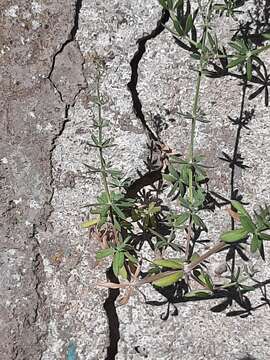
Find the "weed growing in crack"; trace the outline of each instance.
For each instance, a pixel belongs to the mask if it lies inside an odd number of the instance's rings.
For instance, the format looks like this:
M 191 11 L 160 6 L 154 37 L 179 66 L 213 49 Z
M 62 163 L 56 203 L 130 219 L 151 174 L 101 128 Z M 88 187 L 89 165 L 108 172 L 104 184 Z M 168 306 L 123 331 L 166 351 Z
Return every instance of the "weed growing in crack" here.
M 89 146 L 96 148 L 99 155 L 100 163 L 99 169 L 85 164 L 90 171 L 99 174 L 103 184 L 103 190 L 97 199 L 97 203 L 91 205 L 91 214 L 96 215 L 83 225 L 99 243 L 101 248 L 96 255 L 97 261 L 110 257 L 112 261 L 111 269 L 116 281 L 109 280 L 98 285 L 105 287 L 125 290 L 119 304 L 125 304 L 134 291 L 145 284 L 151 284 L 173 302 L 206 298 L 225 297 L 224 309 L 234 300 L 249 312 L 251 306 L 245 294 L 258 287 L 254 276 L 256 272 L 252 267 L 238 267 L 235 261 L 236 255 L 248 251 L 260 254 L 264 260 L 264 241 L 270 241 L 270 207 L 264 206 L 252 216 L 246 209 L 239 194 L 233 187 L 235 167 L 246 168 L 238 151 L 240 131 L 247 126 L 253 115 L 244 111 L 247 87 L 259 85 L 258 89 L 249 96 L 250 101 L 265 91 L 265 104 L 268 105 L 268 94 L 269 78 L 266 66 L 260 56 L 270 45 L 258 45 L 249 35 L 238 30 L 227 46 L 221 45 L 213 25 L 218 16 L 230 17 L 235 21 L 245 2 L 236 0 L 220 1 L 196 1 L 196 8 L 192 9 L 190 0 L 159 0 L 164 12 L 171 20 L 171 25 L 163 25 L 172 35 L 175 42 L 183 49 L 189 52 L 197 76 L 192 103 L 187 111 L 179 114 L 190 121 L 190 140 L 187 157 L 180 156 L 153 136 L 150 148 L 157 146 L 160 151 L 160 163 L 158 171 L 149 165 L 149 173 L 141 177 L 140 185 L 134 190 L 134 184 L 129 185 L 118 170 L 114 169 L 106 159 L 106 150 L 114 146 L 111 138 L 105 138 L 103 131 L 107 124 L 102 115 L 103 100 L 100 91 L 101 72 L 99 71 L 95 102 L 97 109 L 97 116 L 93 124 L 94 131 Z M 197 250 L 202 234 L 208 232 L 206 212 L 218 205 L 214 192 L 209 190 L 207 168 L 204 157 L 196 152 L 195 143 L 198 122 L 206 122 L 207 118 L 200 108 L 200 103 L 202 83 L 205 77 L 233 77 L 241 80 L 243 91 L 240 119 L 230 119 L 238 128 L 237 135 L 238 139 L 232 157 L 224 153 L 224 160 L 228 162 L 232 171 L 231 198 L 227 199 L 218 195 L 225 205 L 229 205 L 228 213 L 231 218 L 232 228 L 220 235 L 219 241 L 212 245 L 205 253 L 199 254 Z M 222 251 L 227 255 L 227 265 L 230 270 L 230 275 L 224 283 L 216 283 L 206 265 L 212 255 Z M 150 246 L 153 256 L 146 256 L 144 249 L 145 242 Z M 163 205 L 160 194 L 167 195 L 169 205 Z M 267 42 L 270 38 L 268 33 L 258 34 Z M 170 257 L 166 256 L 167 248 L 175 254 Z M 153 174 L 151 188 L 146 187 Z M 146 264 L 148 269 L 144 273 L 141 266 Z M 252 278 L 256 285 L 250 286 Z M 180 232 L 183 240 L 179 241 Z

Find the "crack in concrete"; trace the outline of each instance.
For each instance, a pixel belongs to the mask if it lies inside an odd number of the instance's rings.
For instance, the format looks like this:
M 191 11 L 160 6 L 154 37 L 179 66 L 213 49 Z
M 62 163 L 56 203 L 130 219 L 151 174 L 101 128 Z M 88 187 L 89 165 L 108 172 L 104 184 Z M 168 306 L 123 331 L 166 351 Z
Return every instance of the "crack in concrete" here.
M 138 70 L 139 64 L 146 50 L 146 43 L 150 40 L 155 38 L 163 32 L 164 28 L 163 24 L 165 24 L 169 19 L 169 13 L 167 10 L 163 10 L 162 15 L 160 19 L 157 23 L 156 27 L 151 33 L 144 36 L 137 41 L 138 48 L 130 62 L 131 70 L 131 77 L 130 81 L 127 85 L 132 97 L 133 107 L 134 112 L 136 116 L 141 122 L 144 128 L 147 132 L 150 139 L 156 142 L 158 141 L 158 138 L 150 128 L 147 123 L 144 114 L 142 110 L 142 104 L 137 90 L 138 78 Z
M 131 94 L 133 105 L 133 109 L 137 118 L 140 120 L 151 142 L 158 144 L 160 143 L 159 139 L 150 128 L 147 123 L 142 110 L 142 106 L 137 89 L 138 79 L 138 70 L 139 64 L 146 50 L 146 43 L 150 40 L 161 34 L 164 29 L 164 25 L 169 19 L 169 12 L 166 10 L 162 10 L 162 15 L 155 28 L 151 33 L 137 40 L 138 48 L 130 62 L 131 70 L 131 78 L 127 86 Z M 109 329 L 109 336 L 110 342 L 107 348 L 107 356 L 105 360 L 114 360 L 118 353 L 118 343 L 120 338 L 119 321 L 116 309 L 116 300 L 120 293 L 119 289 L 109 289 L 109 293 L 107 298 L 104 303 L 104 308 L 108 319 Z M 141 188 L 154 182 L 162 178 L 160 170 L 150 172 L 141 177 L 133 183 L 127 191 L 129 197 L 134 197 Z M 107 279 L 112 282 L 117 282 L 118 280 L 114 275 L 111 268 L 107 272 Z
M 83 0 L 76 0 L 75 7 L 74 24 L 70 32 L 66 41 L 62 44 L 60 48 L 54 55 L 52 60 L 52 64 L 48 77 L 49 80 L 51 80 L 51 76 L 53 72 L 55 65 L 56 58 L 64 49 L 68 44 L 75 40 L 76 36 L 79 26 L 79 18 Z
M 62 102 L 64 103 L 61 91 L 57 87 L 51 78 L 53 72 L 55 68 L 56 57 L 63 52 L 64 48 L 70 43 L 76 40 L 76 35 L 79 28 L 79 18 L 83 0 L 76 0 L 75 7 L 74 24 L 69 34 L 68 39 L 64 42 L 59 50 L 55 53 L 53 57 L 51 69 L 48 78 L 51 83 L 58 93 Z M 65 104 L 65 113 L 64 120 L 61 127 L 59 131 L 53 138 L 51 143 L 50 156 L 49 160 L 50 164 L 50 177 L 51 195 L 48 204 L 51 208 L 48 216 L 46 222 L 51 215 L 53 211 L 51 204 L 54 194 L 55 190 L 53 186 L 54 179 L 53 178 L 53 163 L 52 156 L 57 144 L 56 145 L 57 140 L 63 133 L 65 129 L 67 122 L 70 122 L 69 116 L 70 104 Z M 83 88 L 80 88 L 74 97 L 74 103 L 71 105 L 74 106 L 77 97 L 80 93 Z M 82 66 L 85 64 L 83 62 Z
M 107 351 L 106 360 L 114 360 L 118 352 L 118 343 L 120 339 L 120 333 L 119 328 L 120 324 L 116 309 L 115 302 L 120 294 L 120 289 L 109 289 L 108 291 L 109 293 L 107 298 L 104 303 L 103 307 L 105 311 L 108 320 L 109 330 L 109 346 L 107 347 Z M 113 274 L 112 266 L 106 271 L 107 280 L 110 282 L 119 282 L 118 278 Z
M 60 48 L 53 56 L 51 68 L 48 77 L 47 77 L 59 95 L 62 102 L 64 102 L 63 99 L 61 91 L 58 88 L 51 78 L 53 72 L 55 68 L 55 64 L 57 56 L 61 53 L 62 53 L 66 46 L 70 43 L 74 41 L 75 41 L 77 32 L 79 28 L 79 21 L 80 13 L 82 6 L 82 4 L 83 0 L 76 0 L 75 5 L 74 23 L 66 41 L 62 44 Z M 82 89 L 80 89 L 74 98 L 74 103 L 76 99 Z
M 75 39 L 79 26 L 79 16 L 82 5 L 82 0 L 77 0 L 75 4 L 74 24 L 69 35 L 67 40 L 63 43 L 61 47 L 54 55 L 52 60 L 52 64 L 48 78 L 48 79 L 56 90 L 60 97 L 61 101 L 65 104 L 64 115 L 64 120 L 62 120 L 59 131 L 53 136 L 49 152 L 50 184 L 51 193 L 49 199 L 44 204 L 43 208 L 45 213 L 39 225 L 43 226 L 46 232 L 47 228 L 47 223 L 54 210 L 51 204 L 55 193 L 53 171 L 53 153 L 57 145 L 57 141 L 64 131 L 67 123 L 69 120 L 69 110 L 71 105 L 64 102 L 61 92 L 54 83 L 51 78 L 51 76 L 55 68 L 55 64 L 57 56 L 62 53 L 65 47 Z M 37 322 L 41 307 L 44 305 L 45 299 L 41 289 L 45 274 L 44 269 L 42 256 L 39 250 L 40 246 L 37 236 L 38 234 L 38 230 L 35 223 L 33 226 L 33 232 L 30 237 L 34 240 L 32 252 L 33 252 L 33 274 L 36 280 L 35 289 L 38 298 L 36 306 L 34 310 L 35 314 L 34 321 Z M 83 88 L 80 88 L 74 97 L 74 105 L 77 97 Z M 47 331 L 39 337 L 39 342 L 43 337 L 47 336 Z M 44 350 L 41 350 L 40 358 L 41 360 Z

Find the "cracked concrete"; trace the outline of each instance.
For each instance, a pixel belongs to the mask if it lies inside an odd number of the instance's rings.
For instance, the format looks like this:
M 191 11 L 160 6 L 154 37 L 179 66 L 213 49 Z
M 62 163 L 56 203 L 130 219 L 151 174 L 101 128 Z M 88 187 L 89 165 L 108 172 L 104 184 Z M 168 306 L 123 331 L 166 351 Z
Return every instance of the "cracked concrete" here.
M 1 1 L 1 53 L 0 57 L 1 77 L 1 142 L 0 146 L 1 162 L 1 236 L 1 267 L 2 271 L 0 304 L 1 308 L 0 349 L 1 358 L 10 359 L 40 359 L 46 347 L 44 340 L 47 336 L 49 312 L 45 303 L 46 298 L 43 290 L 45 278 L 43 259 L 40 253 L 39 232 L 47 228 L 46 222 L 52 210 L 50 202 L 53 195 L 50 156 L 55 138 L 61 133 L 66 114 L 66 104 L 61 101 L 47 77 L 50 72 L 54 55 L 60 44 L 64 44 L 74 27 L 75 1 L 53 3 L 48 1 L 41 2 Z
M 58 360 L 67 358 L 70 347 L 74 345 L 78 360 L 113 359 L 107 352 L 109 341 L 108 321 L 103 305 L 108 293 L 95 287 L 97 279 L 105 279 L 106 264 L 100 268 L 95 266 L 95 245 L 79 224 L 88 217 L 88 212 L 84 205 L 94 201 L 100 190 L 100 182 L 94 175 L 88 174 L 83 163 L 94 165 L 97 159 L 96 154 L 87 144 L 95 111 L 92 100 L 95 92 L 95 75 L 93 60 L 96 53 L 104 59 L 106 69 L 101 89 L 107 101 L 103 114 L 110 122 L 109 134 L 113 136 L 118 146 L 108 155 L 113 163 L 134 179 L 138 177 L 137 170 L 145 171 L 144 162 L 148 154 L 147 144 L 149 131 L 133 111 L 132 98 L 127 86 L 131 78 L 130 62 L 138 48 L 136 41 L 153 31 L 162 13 L 156 1 L 91 1 L 72 0 L 58 1 L 22 1 L 0 0 L 1 8 L 0 60 L 1 76 L 0 168 L 1 202 L 0 264 L 2 272 L 0 283 L 0 357 L 4 359 Z M 244 319 L 226 317 L 225 313 L 213 313 L 208 311 L 216 302 L 177 304 L 179 314 L 166 321 L 160 320 L 160 314 L 167 311 L 167 305 L 155 307 L 146 304 L 141 294 L 136 294 L 128 306 L 116 308 L 120 324 L 120 338 L 116 360 L 138 360 L 143 358 L 169 360 L 188 359 L 244 359 L 250 357 L 259 360 L 269 359 L 268 328 L 269 310 L 262 306 L 253 316 Z M 165 125 L 160 139 L 184 153 L 189 126 L 185 121 L 179 122 L 177 113 L 180 109 L 187 109 L 193 92 L 194 75 L 188 66 L 188 56 L 173 43 L 169 34 L 165 31 L 154 39 L 149 39 L 138 69 L 138 91 L 147 126 L 155 132 L 154 120 L 158 115 Z M 218 159 L 222 151 L 232 152 L 236 130 L 227 120 L 227 108 L 230 103 L 230 116 L 239 116 L 241 93 L 238 81 L 206 80 L 203 85 L 206 101 L 201 104 L 211 118 L 211 123 L 201 125 L 196 144 L 206 155 L 210 163 L 215 165 L 213 187 L 220 185 L 226 196 L 230 192 L 228 165 Z M 237 172 L 235 180 L 240 190 L 246 194 L 246 200 L 261 204 L 270 200 L 268 185 L 269 169 L 265 164 L 267 151 L 270 141 L 267 123 L 270 111 L 262 106 L 263 100 L 258 98 L 246 107 L 255 107 L 255 116 L 248 130 L 243 131 L 240 146 L 241 152 L 251 167 L 244 172 Z M 213 241 L 226 224 L 226 215 L 220 211 L 221 221 L 211 216 L 210 237 Z M 149 286 L 143 290 L 148 299 L 165 300 Z M 268 258 L 260 280 L 269 279 Z M 259 305 L 261 294 L 253 294 L 254 303 Z M 227 28 L 222 26 L 223 34 Z M 229 87 L 231 92 L 223 91 Z

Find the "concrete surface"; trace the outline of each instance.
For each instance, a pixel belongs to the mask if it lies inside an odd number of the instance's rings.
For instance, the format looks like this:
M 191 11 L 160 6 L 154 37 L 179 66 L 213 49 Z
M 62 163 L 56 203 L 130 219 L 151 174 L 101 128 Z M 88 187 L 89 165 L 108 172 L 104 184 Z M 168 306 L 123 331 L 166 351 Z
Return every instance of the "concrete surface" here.
M 92 100 L 95 89 L 95 72 L 92 59 L 98 54 L 107 65 L 102 85 L 102 91 L 107 100 L 103 115 L 111 122 L 110 132 L 118 146 L 107 156 L 128 176 L 137 177 L 137 169 L 144 171 L 149 134 L 132 110 L 131 95 L 127 88 L 131 73 L 130 62 L 137 50 L 136 41 L 154 29 L 161 15 L 160 8 L 155 0 L 147 1 L 93 1 L 81 0 L 52 1 L 0 0 L 1 22 L 0 48 L 1 84 L 0 178 L 1 184 L 1 211 L 0 258 L 1 274 L 0 319 L 0 359 L 46 360 L 71 359 L 71 347 L 79 360 L 111 359 L 106 347 L 110 344 L 108 321 L 103 305 L 108 293 L 96 287 L 97 279 L 105 279 L 106 264 L 97 268 L 94 259 L 97 246 L 80 227 L 80 223 L 88 216 L 86 204 L 94 201 L 100 190 L 100 183 L 97 177 L 87 174 L 84 162 L 94 165 L 97 158 L 95 152 L 87 146 L 95 111 Z M 167 304 L 157 307 L 146 304 L 143 296 L 137 292 L 126 307 L 117 307 L 120 336 L 116 360 L 134 360 L 146 358 L 152 360 L 205 359 L 270 360 L 269 334 L 269 306 L 263 306 L 245 318 L 226 316 L 226 312 L 214 313 L 209 310 L 221 300 L 177 304 L 179 314 L 164 322 L 159 316 L 167 310 Z M 153 130 L 153 118 L 159 114 L 165 125 L 160 139 L 181 152 L 185 151 L 189 129 L 187 121 L 179 119 L 177 113 L 180 109 L 187 110 L 193 93 L 194 75 L 188 64 L 188 55 L 173 43 L 170 34 L 164 32 L 146 43 L 146 51 L 139 65 L 138 89 L 147 123 Z M 241 89 L 237 80 L 218 80 L 206 79 L 203 84 L 204 99 L 201 106 L 212 122 L 198 126 L 197 146 L 207 157 L 209 163 L 214 166 L 211 186 L 222 191 L 224 196 L 229 196 L 230 190 L 228 164 L 219 159 L 223 150 L 232 155 L 237 128 L 228 121 L 227 115 L 234 117 L 240 115 Z M 269 110 L 263 107 L 263 96 L 246 105 L 246 109 L 255 108 L 255 116 L 247 130 L 243 130 L 239 149 L 250 169 L 236 172 L 235 184 L 245 196 L 245 200 L 260 204 L 270 201 L 268 181 L 270 174 L 267 151 L 270 144 L 268 125 Z M 214 241 L 230 221 L 222 209 L 218 215 L 210 215 L 209 238 Z M 141 289 L 148 300 L 165 300 L 149 286 Z M 259 279 L 269 280 L 269 255 Z M 254 306 L 261 304 L 261 294 L 259 290 L 252 298 Z M 223 35 L 228 37 L 228 23 L 219 25 Z M 253 264 L 260 266 L 259 259 L 253 258 Z M 213 266 L 219 266 L 220 259 L 216 259 Z M 262 10 L 263 3 L 257 2 L 258 8 Z

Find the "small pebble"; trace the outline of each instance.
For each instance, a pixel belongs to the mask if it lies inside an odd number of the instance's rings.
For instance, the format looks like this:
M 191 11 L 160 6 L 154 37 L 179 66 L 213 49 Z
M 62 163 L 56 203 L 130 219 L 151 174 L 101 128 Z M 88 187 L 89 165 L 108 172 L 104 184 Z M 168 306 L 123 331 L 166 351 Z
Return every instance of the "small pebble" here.
M 221 275 L 227 271 L 227 264 L 225 263 L 221 263 L 216 266 L 214 271 L 216 275 Z

